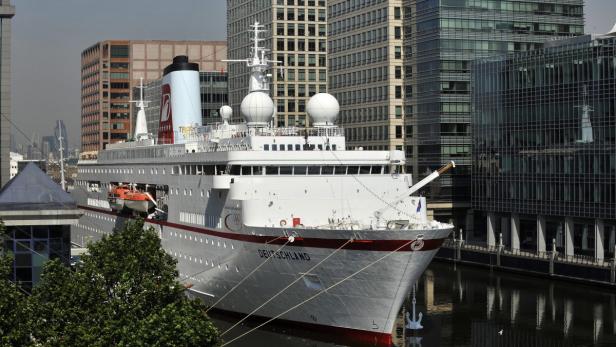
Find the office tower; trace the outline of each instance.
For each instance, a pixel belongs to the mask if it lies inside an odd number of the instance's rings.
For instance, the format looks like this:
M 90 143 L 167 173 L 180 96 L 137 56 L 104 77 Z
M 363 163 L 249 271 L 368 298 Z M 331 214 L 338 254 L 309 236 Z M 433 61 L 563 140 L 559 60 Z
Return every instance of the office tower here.
M 129 140 L 132 133 L 133 116 L 130 101 L 137 98 L 132 93 L 134 87 L 140 84 L 140 77 L 146 82 L 161 79 L 163 68 L 171 63 L 174 56 L 187 55 L 191 62 L 199 63 L 201 69 L 208 71 L 226 71 L 226 63 L 222 62 L 226 57 L 226 41 L 157 41 L 123 40 L 120 41 L 101 41 L 84 50 L 81 55 L 82 88 L 81 143 L 82 152 L 97 151 L 104 148 L 105 144 Z
M 341 107 L 339 122 L 344 127 L 348 146 L 352 149 L 360 147 L 378 150 L 403 150 L 404 141 L 402 27 L 402 0 L 372 1 L 351 2 L 344 0 L 329 0 L 328 5 L 328 61 L 329 91 L 339 100 Z
M 11 120 L 11 57 L 11 20 L 15 13 L 15 9 L 9 0 L 0 0 L 0 101 L 0 186 L 3 186 L 10 178 L 10 172 Z
M 443 0 L 439 1 L 404 0 L 405 105 L 406 149 L 408 160 L 408 169 L 418 180 L 450 160 L 456 161 L 457 167 L 452 173 L 432 184 L 423 192 L 431 197 L 429 209 L 434 210 L 435 219 L 454 222 L 457 228 L 472 228 L 472 213 L 470 207 L 471 140 L 470 69 L 472 59 L 507 53 L 520 52 L 541 48 L 546 41 L 582 34 L 584 26 L 583 11 L 583 0 L 569 0 L 556 2 L 552 0 L 527 2 L 512 1 Z
M 227 73 L 219 71 L 200 71 L 200 77 L 201 99 L 202 124 L 206 125 L 222 121 L 218 112 L 221 106 L 228 104 L 228 96 Z M 148 101 L 145 109 L 148 132 L 152 134 L 157 138 L 160 118 L 161 92 L 161 79 L 149 83 L 144 85 L 144 100 Z M 133 95 L 139 95 L 139 88 L 135 87 L 133 91 Z M 132 120 L 134 125 L 136 120 Z
M 473 91 L 473 145 L 472 206 L 481 217 L 481 228 L 476 228 L 475 236 L 494 246 L 502 232 L 504 245 L 512 249 L 542 252 L 551 251 L 553 240 L 560 255 L 571 256 L 575 254 L 594 255 L 596 260 L 612 258 L 615 245 L 616 231 L 616 108 L 614 101 L 616 91 L 616 31 L 606 35 L 588 35 L 571 39 L 548 42 L 542 50 L 484 59 L 474 64 L 472 71 Z
M 272 60 L 280 62 L 279 69 L 271 72 L 271 95 L 276 107 L 275 126 L 307 126 L 305 107 L 309 97 L 319 92 L 326 92 L 327 88 L 327 9 L 325 0 L 227 0 L 227 37 L 229 45 L 229 59 L 244 59 L 250 57 L 251 40 L 252 34 L 248 32 L 249 26 L 257 21 L 264 26 L 262 37 L 266 40 L 261 44 L 268 50 L 267 54 Z M 241 102 L 247 93 L 249 71 L 245 63 L 230 63 L 229 68 L 229 91 L 230 105 L 234 109 L 233 120 L 237 121 L 242 119 L 239 108 Z
M 42 139 L 41 143 L 42 159 L 46 160 L 50 159 L 49 158 L 50 153 L 54 159 L 59 158 L 58 146 L 58 142 L 57 138 L 53 135 L 49 135 L 47 136 L 43 136 Z

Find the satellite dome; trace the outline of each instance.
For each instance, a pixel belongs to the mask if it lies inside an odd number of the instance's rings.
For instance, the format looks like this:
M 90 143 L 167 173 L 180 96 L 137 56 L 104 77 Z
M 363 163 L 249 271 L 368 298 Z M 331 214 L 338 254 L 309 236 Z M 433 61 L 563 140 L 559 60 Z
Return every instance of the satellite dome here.
M 233 111 L 231 107 L 227 105 L 223 105 L 219 110 L 219 113 L 224 122 L 227 123 L 230 121 L 231 117 L 232 117 Z
M 274 114 L 275 109 L 274 104 L 269 95 L 264 92 L 254 91 L 245 96 L 241 104 L 240 110 L 248 126 L 267 126 Z
M 306 106 L 307 112 L 311 118 L 314 126 L 333 126 L 336 119 L 337 119 L 340 109 L 338 102 L 335 97 L 330 94 L 324 93 L 319 93 L 310 98 Z

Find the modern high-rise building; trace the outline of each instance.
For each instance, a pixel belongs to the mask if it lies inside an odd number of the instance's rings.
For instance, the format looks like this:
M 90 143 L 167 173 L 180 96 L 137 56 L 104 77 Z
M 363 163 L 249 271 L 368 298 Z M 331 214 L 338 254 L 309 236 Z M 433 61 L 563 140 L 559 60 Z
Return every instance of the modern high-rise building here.
M 275 126 L 306 126 L 308 121 L 305 112 L 305 107 L 309 97 L 317 93 L 327 91 L 327 9 L 325 0 L 227 0 L 227 36 L 229 47 L 229 59 L 244 59 L 250 57 L 251 39 L 250 26 L 256 22 L 264 26 L 262 37 L 266 40 L 261 44 L 268 50 L 267 54 L 271 60 L 278 61 L 279 69 L 271 72 L 271 95 L 276 107 Z M 249 71 L 245 63 L 230 63 L 229 68 L 229 90 L 230 106 L 234 109 L 233 120 L 237 121 L 243 119 L 238 109 L 247 92 Z
M 132 131 L 133 118 L 130 101 L 136 99 L 132 93 L 133 87 L 139 85 L 141 77 L 146 82 L 153 81 L 161 78 L 163 68 L 171 63 L 174 56 L 187 55 L 191 62 L 199 63 L 201 68 L 208 71 L 217 71 L 226 70 L 226 63 L 221 61 L 227 58 L 227 47 L 225 41 L 166 41 L 114 40 L 98 42 L 81 53 L 81 71 L 82 83 L 81 90 L 82 103 L 81 152 L 97 151 L 103 148 L 106 144 L 128 140 Z
M 202 123 L 206 125 L 222 121 L 219 114 L 220 107 L 228 104 L 228 94 L 227 73 L 219 71 L 200 71 L 200 78 Z M 160 118 L 161 94 L 161 88 L 162 80 L 160 79 L 144 85 L 144 100 L 148 102 L 145 109 L 148 132 L 152 134 L 157 138 Z M 139 95 L 139 87 L 135 87 L 133 91 L 133 95 Z M 137 119 L 133 119 L 133 128 L 136 121 Z M 137 106 L 133 104 L 133 109 Z
M 372 150 L 403 150 L 404 142 L 403 80 L 402 31 L 403 25 L 402 0 L 368 1 L 352 2 L 344 0 L 329 0 L 328 5 L 328 67 L 329 91 L 339 100 L 341 107 L 339 123 L 344 126 L 347 143 L 350 149 L 360 147 Z
M 10 0 L 0 0 L 0 97 L 0 186 L 3 186 L 10 178 L 11 120 L 11 45 L 11 20 L 15 14 L 15 9 Z
M 455 222 L 457 228 L 472 228 L 472 211 L 470 207 L 471 179 L 471 130 L 470 71 L 471 61 L 478 58 L 513 52 L 522 52 L 541 48 L 546 41 L 583 34 L 584 29 L 583 0 L 542 1 L 444 0 L 404 0 L 405 110 L 405 134 L 408 171 L 419 179 L 450 160 L 456 161 L 456 169 L 429 186 L 423 193 L 430 196 L 428 209 L 433 210 L 436 219 Z
M 511 249 L 543 252 L 551 250 L 553 243 L 559 253 L 566 256 L 577 254 L 592 256 L 601 261 L 614 255 L 616 239 L 616 102 L 616 31 L 607 35 L 595 36 L 588 35 L 565 40 L 548 42 L 545 49 L 480 60 L 472 66 L 473 99 L 473 142 L 472 205 L 482 227 L 475 229 L 475 238 L 484 240 L 494 247 L 501 237 L 504 246 Z

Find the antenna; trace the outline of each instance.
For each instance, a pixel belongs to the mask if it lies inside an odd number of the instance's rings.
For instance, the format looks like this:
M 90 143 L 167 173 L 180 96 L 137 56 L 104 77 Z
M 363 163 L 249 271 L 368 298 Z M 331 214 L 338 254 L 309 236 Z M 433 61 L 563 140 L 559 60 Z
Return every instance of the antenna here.
M 136 103 L 139 110 L 137 116 L 134 136 L 135 140 L 145 140 L 149 138 L 150 134 L 148 133 L 146 116 L 145 113 L 145 107 L 150 101 L 144 100 L 144 93 L 143 76 L 140 79 L 140 84 L 138 88 L 140 89 L 140 99 L 137 101 L 131 100 L 130 103 Z
M 63 144 L 62 127 L 59 120 L 58 119 L 58 124 L 59 134 L 58 139 L 59 143 L 60 159 L 60 164 L 61 184 L 62 190 L 66 191 L 65 180 L 64 162 L 63 151 L 64 151 Z
M 259 44 L 266 40 L 259 35 L 268 31 L 261 29 L 265 26 L 256 21 L 248 32 L 254 36 L 250 39 L 253 44 L 251 48 L 251 57 L 244 59 L 233 59 L 221 60 L 225 62 L 243 62 L 251 69 L 251 73 L 249 85 L 249 92 L 260 91 L 269 92 L 269 77 L 266 71 L 270 69 L 272 65 L 282 64 L 282 62 L 271 60 L 265 56 L 269 50 Z
M 143 83 L 144 79 L 143 77 L 140 77 L 140 85 L 136 87 L 140 89 L 140 93 L 139 100 L 131 100 L 128 102 L 137 104 L 137 107 L 142 108 L 144 108 L 152 101 L 144 100 L 144 88 L 145 88 Z

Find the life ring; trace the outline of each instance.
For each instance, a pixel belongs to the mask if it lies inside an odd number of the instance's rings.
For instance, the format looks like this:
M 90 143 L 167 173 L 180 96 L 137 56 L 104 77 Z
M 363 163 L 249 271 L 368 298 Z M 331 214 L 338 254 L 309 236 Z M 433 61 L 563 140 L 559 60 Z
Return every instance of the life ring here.
M 419 251 L 424 247 L 424 243 L 425 244 L 423 239 L 415 239 L 417 240 L 413 240 L 410 244 L 410 249 L 413 251 Z
M 283 219 L 281 219 L 279 223 L 281 227 L 283 227 L 287 225 L 287 221 Z

